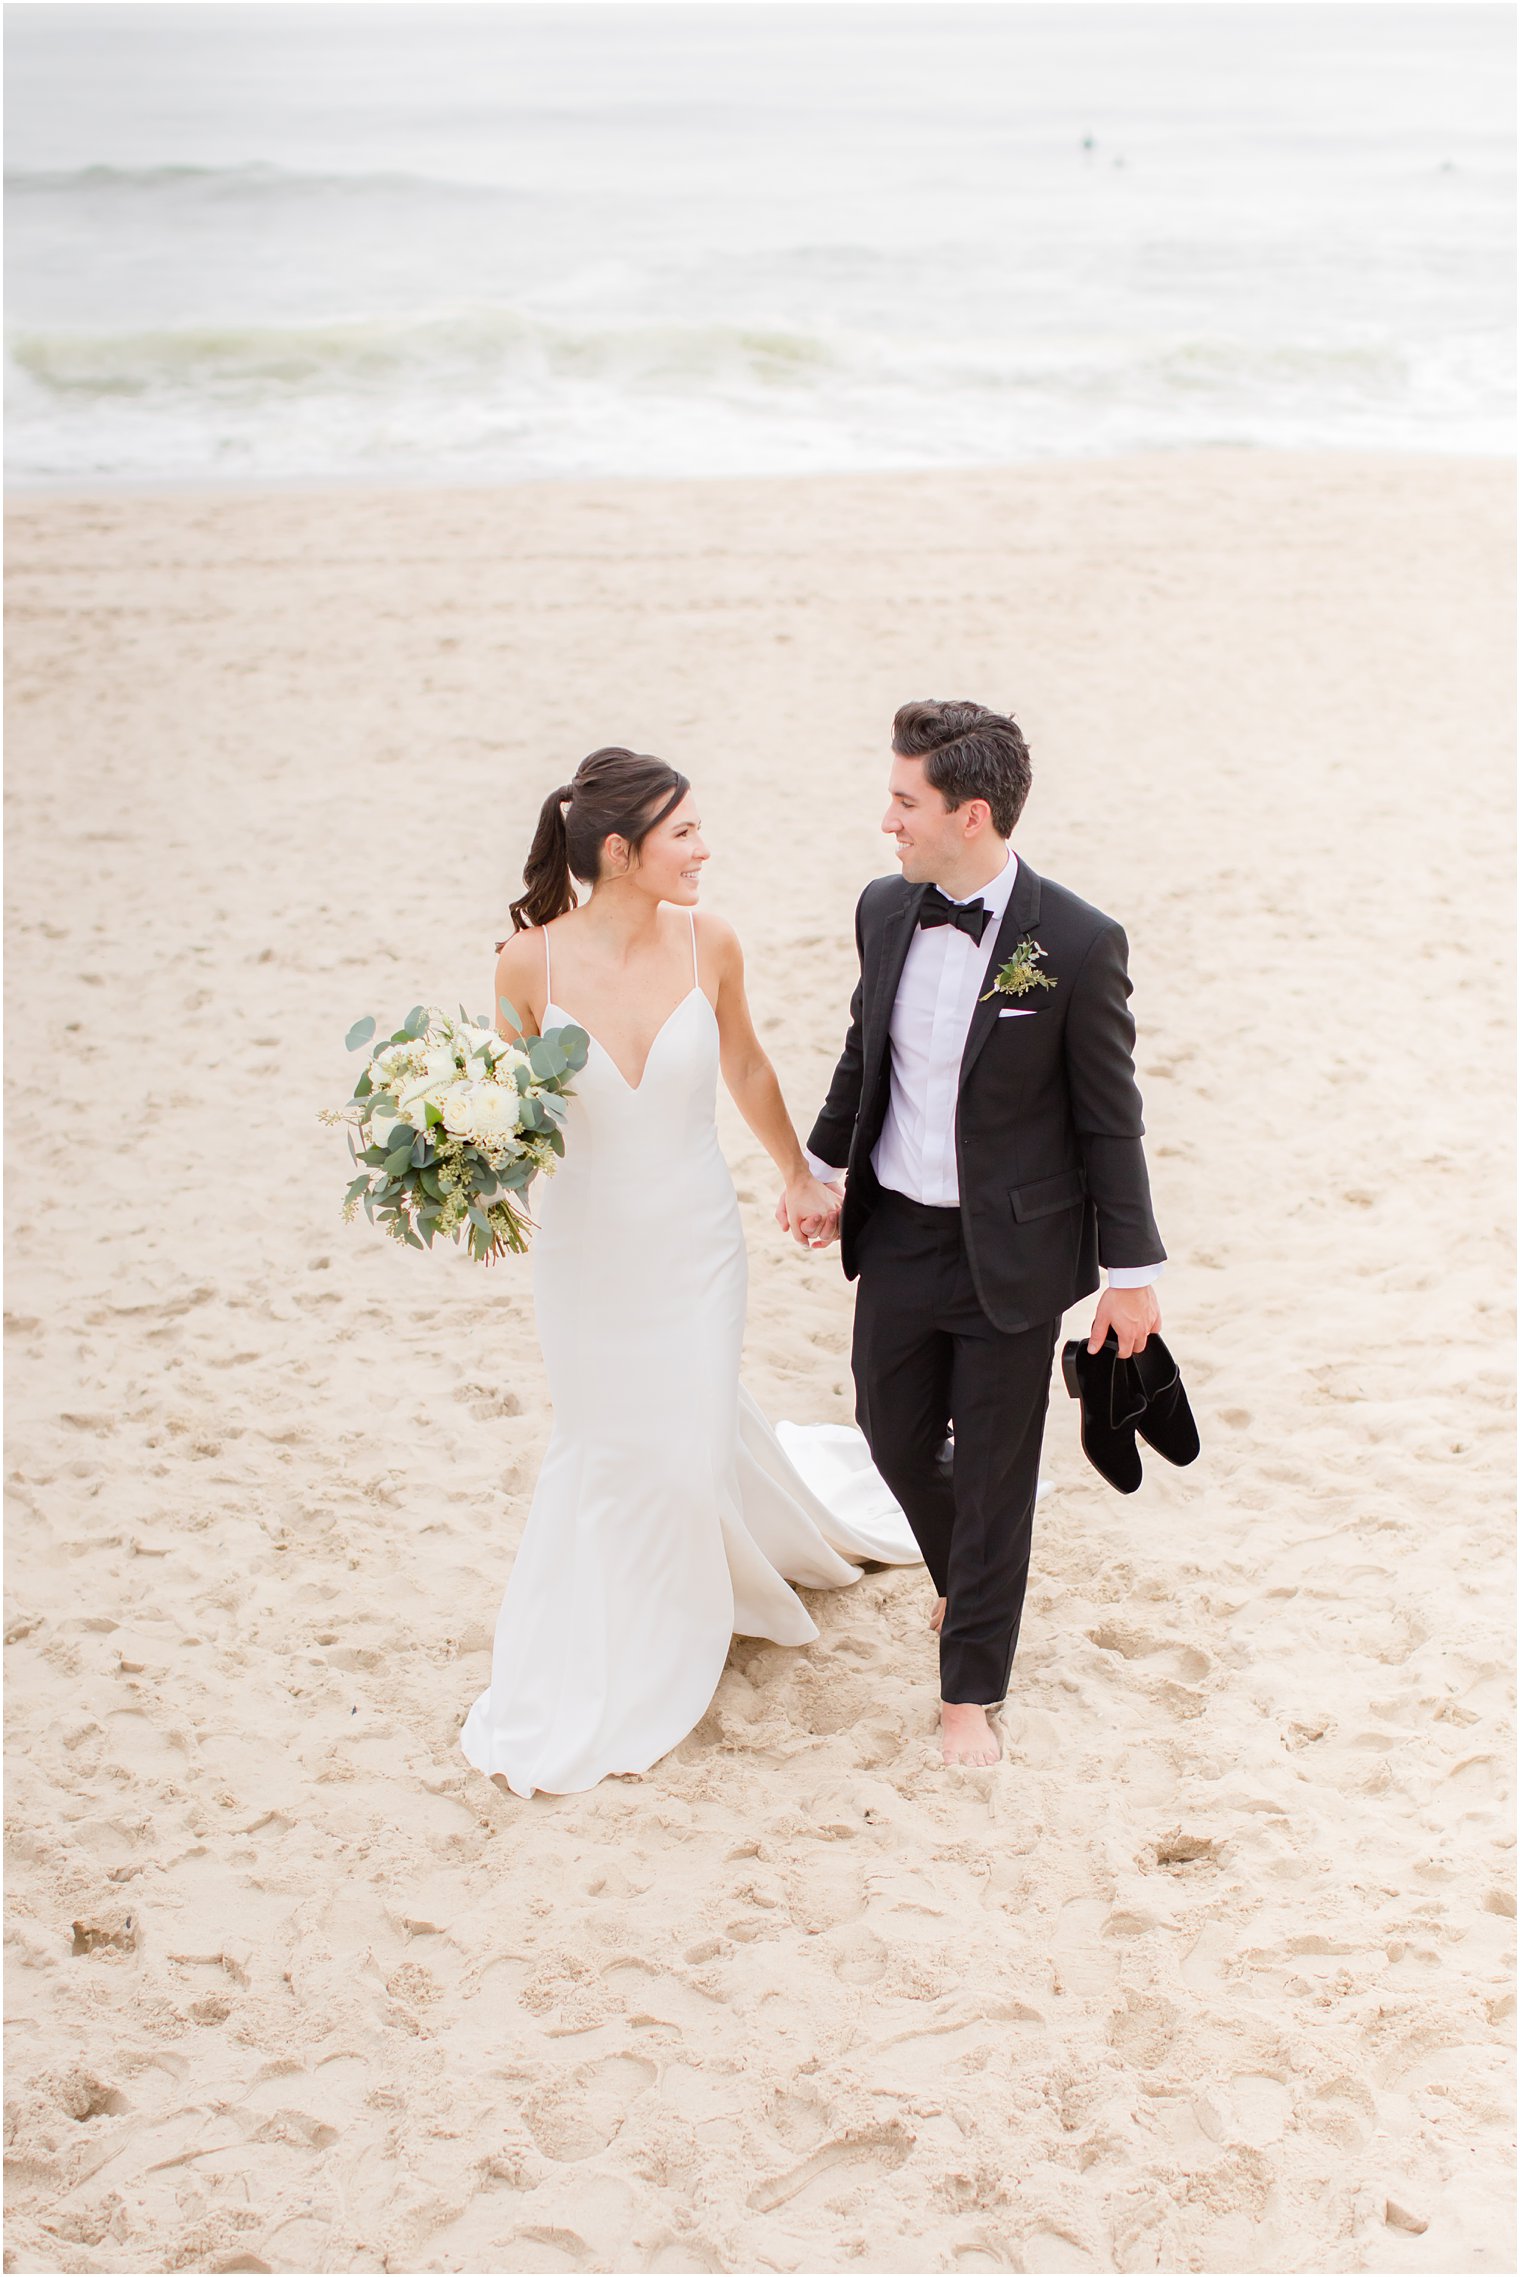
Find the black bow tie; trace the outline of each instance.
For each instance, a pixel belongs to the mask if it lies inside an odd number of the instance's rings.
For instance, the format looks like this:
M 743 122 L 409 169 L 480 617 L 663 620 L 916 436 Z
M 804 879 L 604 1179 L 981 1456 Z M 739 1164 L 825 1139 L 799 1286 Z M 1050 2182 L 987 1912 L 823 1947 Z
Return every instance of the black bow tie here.
M 930 885 L 921 902 L 917 922 L 920 927 L 952 926 L 967 934 L 979 945 L 993 914 L 980 899 L 964 903 L 952 902 L 936 887 Z

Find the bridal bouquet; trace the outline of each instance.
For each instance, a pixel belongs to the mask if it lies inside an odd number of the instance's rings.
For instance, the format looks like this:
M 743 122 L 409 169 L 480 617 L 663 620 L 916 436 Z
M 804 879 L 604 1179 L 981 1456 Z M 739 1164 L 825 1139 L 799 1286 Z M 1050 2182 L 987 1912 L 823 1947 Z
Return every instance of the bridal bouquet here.
M 570 1076 L 585 1065 L 590 1043 L 584 1031 L 568 1024 L 515 1044 L 498 1035 L 488 1017 L 453 1016 L 418 1005 L 390 1038 L 373 1046 L 345 1109 L 322 1111 L 322 1121 L 347 1126 L 350 1155 L 361 1169 L 348 1186 L 343 1206 L 344 1221 L 352 1221 L 360 1207 L 403 1245 L 429 1248 L 439 1233 L 465 1243 L 478 1261 L 526 1249 L 531 1220 L 521 1202 L 526 1189 L 540 1172 L 551 1173 L 564 1152 L 563 1121 Z M 350 1051 L 371 1043 L 377 1023 L 368 1016 L 355 1023 L 345 1040 Z

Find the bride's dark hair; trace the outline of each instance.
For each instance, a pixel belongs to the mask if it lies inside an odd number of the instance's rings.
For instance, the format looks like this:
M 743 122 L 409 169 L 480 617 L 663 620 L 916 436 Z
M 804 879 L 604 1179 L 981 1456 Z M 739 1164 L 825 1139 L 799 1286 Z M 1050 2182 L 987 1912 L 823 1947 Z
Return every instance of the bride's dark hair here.
M 608 835 L 622 836 L 635 851 L 651 831 L 672 812 L 691 787 L 687 778 L 662 760 L 620 747 L 603 747 L 583 758 L 570 783 L 555 792 L 544 803 L 524 870 L 525 894 L 509 907 L 514 931 L 545 924 L 578 905 L 571 877 L 593 885 L 599 873 L 602 847 Z

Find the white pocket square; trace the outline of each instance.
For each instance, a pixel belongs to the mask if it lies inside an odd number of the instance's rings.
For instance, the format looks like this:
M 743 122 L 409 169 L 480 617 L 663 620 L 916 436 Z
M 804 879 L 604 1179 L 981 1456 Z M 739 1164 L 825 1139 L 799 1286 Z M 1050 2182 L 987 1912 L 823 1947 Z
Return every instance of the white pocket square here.
M 1037 1007 L 1015 1008 L 1010 1007 L 1000 1009 L 998 1015 L 999 1019 L 1036 1016 Z

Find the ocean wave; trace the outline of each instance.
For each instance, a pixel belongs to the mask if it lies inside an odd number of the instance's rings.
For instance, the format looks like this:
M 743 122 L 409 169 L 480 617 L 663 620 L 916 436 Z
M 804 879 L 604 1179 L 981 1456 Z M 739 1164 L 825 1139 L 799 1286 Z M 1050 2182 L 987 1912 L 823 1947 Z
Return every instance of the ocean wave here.
M 311 324 L 207 325 L 95 332 L 67 330 L 19 332 L 8 344 L 9 359 L 38 387 L 57 396 L 382 393 L 408 381 L 467 390 L 519 371 L 551 381 L 584 379 L 699 389 L 705 383 L 741 378 L 770 388 L 811 379 L 835 360 L 828 342 L 804 331 L 739 324 L 671 322 L 601 326 L 556 323 L 518 309 L 486 308 L 433 316 L 357 318 Z
M 1289 387 L 1384 392 L 1404 386 L 1410 377 L 1411 351 L 1396 343 L 1288 343 L 1194 336 L 1144 344 L 1118 337 L 1012 341 L 981 336 L 932 342 L 731 322 L 574 323 L 511 307 L 478 307 L 442 313 L 347 318 L 316 323 L 197 325 L 102 331 L 66 329 L 17 332 L 7 345 L 12 363 L 41 389 L 58 396 L 255 393 L 372 393 L 415 382 L 468 389 L 517 372 L 545 379 L 664 384 L 679 392 L 746 378 L 769 388 L 871 379 L 879 383 L 949 385 L 974 392 L 1050 388 L 1103 393 L 1116 386 L 1215 396 Z
M 97 163 L 78 169 L 17 169 L 5 171 L 4 187 L 8 197 L 58 200 L 112 198 L 208 197 L 220 202 L 242 199 L 258 202 L 301 200 L 318 197 L 436 193 L 497 203 L 522 202 L 524 194 L 510 186 L 485 179 L 400 169 L 309 170 L 257 160 L 232 165 L 162 164 L 138 168 Z
M 1427 343 L 1259 340 L 1180 330 L 1166 341 L 1114 331 L 1000 339 L 981 331 L 940 332 L 933 341 L 834 321 L 829 330 L 748 322 L 580 322 L 487 303 L 431 315 L 107 330 L 31 329 L 9 343 L 7 448 L 11 479 L 22 483 L 200 474 L 231 479 L 361 475 L 480 477 L 791 473 L 904 466 L 995 464 L 1047 455 L 1218 444 L 1507 452 L 1511 445 L 1511 378 L 1506 339 L 1471 334 Z

